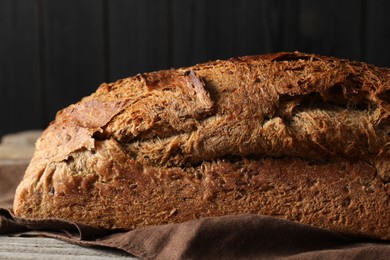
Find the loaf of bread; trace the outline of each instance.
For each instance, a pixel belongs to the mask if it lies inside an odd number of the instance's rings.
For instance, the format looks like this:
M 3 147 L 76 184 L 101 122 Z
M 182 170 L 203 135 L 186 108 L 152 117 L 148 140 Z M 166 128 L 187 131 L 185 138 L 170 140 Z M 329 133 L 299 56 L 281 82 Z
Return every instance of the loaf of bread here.
M 194 219 L 244 213 L 269 215 L 349 234 L 390 240 L 390 70 L 359 62 L 295 52 L 245 57 L 207 63 L 191 67 L 141 74 L 108 84 L 102 84 L 95 93 L 60 111 L 37 142 L 35 154 L 16 193 L 14 207 L 15 216 L 29 218 L 56 218 L 79 222 L 107 229 L 134 229 L 150 225 L 181 222 Z

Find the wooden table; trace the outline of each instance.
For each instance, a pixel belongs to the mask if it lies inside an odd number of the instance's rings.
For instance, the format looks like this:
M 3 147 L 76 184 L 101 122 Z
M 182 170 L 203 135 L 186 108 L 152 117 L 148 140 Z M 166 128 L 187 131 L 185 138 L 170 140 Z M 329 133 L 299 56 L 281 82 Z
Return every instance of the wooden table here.
M 16 237 L 0 236 L 0 259 L 38 259 L 43 260 L 50 259 L 112 259 L 121 258 L 136 259 L 138 258 L 129 257 L 129 255 L 121 252 L 107 249 L 95 248 L 87 248 L 67 243 L 56 239 L 36 237 Z
M 38 259 L 42 260 L 49 259 L 103 259 L 120 258 L 137 259 L 121 251 L 99 248 L 84 247 L 64 242 L 56 239 L 40 237 L 16 237 L 4 235 L 0 235 L 0 259 Z M 10 165 L 14 164 L 27 163 L 30 159 L 34 150 L 34 145 L 36 138 L 40 135 L 40 131 L 28 131 L 20 133 L 4 136 L 0 144 L 0 165 Z

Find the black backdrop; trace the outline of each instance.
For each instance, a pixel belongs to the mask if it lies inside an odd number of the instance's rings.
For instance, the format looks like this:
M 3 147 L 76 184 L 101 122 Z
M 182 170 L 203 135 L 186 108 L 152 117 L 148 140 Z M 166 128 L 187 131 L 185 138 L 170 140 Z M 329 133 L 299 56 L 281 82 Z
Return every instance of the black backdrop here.
M 325 1 L 307 0 L 123 0 L 0 0 L 0 136 L 6 133 L 29 129 L 44 128 L 54 117 L 57 110 L 77 101 L 82 97 L 94 91 L 102 82 L 113 81 L 136 73 L 189 65 L 215 59 L 221 59 L 237 56 L 282 51 L 299 51 L 329 55 L 368 62 L 381 66 L 390 66 L 390 0 L 329 0 Z

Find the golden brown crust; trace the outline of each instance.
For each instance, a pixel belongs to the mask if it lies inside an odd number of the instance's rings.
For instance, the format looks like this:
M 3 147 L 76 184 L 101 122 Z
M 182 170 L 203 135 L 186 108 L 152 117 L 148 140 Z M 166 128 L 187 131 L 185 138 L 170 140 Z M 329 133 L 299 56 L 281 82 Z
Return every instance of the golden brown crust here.
M 64 218 L 106 228 L 120 228 L 131 229 L 149 225 L 184 221 L 201 217 L 243 213 L 272 215 L 347 233 L 390 239 L 389 181 L 390 177 L 389 151 L 390 115 L 390 71 L 363 63 L 300 53 L 279 53 L 271 55 L 245 57 L 207 63 L 191 67 L 144 74 L 103 85 L 92 95 L 58 113 L 55 121 L 47 128 L 38 142 L 34 157 L 16 194 L 14 209 L 17 216 L 40 218 L 49 217 Z

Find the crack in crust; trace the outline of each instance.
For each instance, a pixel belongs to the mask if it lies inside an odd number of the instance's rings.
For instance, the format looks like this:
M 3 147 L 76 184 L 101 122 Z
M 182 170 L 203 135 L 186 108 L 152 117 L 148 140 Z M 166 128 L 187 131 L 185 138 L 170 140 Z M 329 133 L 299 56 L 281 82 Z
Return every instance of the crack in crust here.
M 289 156 L 318 161 L 345 159 L 352 160 L 363 160 L 377 166 L 382 180 L 389 181 L 390 169 L 388 165 L 390 137 L 389 71 L 362 63 L 299 53 L 282 53 L 274 55 L 236 58 L 226 61 L 218 61 L 187 68 L 142 74 L 100 86 L 96 93 L 59 112 L 56 118 L 37 143 L 36 162 L 43 158 L 51 162 L 65 160 L 71 153 L 80 149 L 95 150 L 95 140 L 115 139 L 129 155 L 141 164 L 156 166 L 189 166 L 205 160 L 217 159 L 228 155 L 239 156 L 269 156 L 276 157 Z
M 61 214 L 73 208 L 72 219 L 80 221 L 85 219 L 81 212 L 100 214 L 98 220 L 90 216 L 91 221 L 106 228 L 133 228 L 156 223 L 182 221 L 204 216 L 213 216 L 213 209 L 220 214 L 233 213 L 222 204 L 209 204 L 218 196 L 250 213 L 271 213 L 311 224 L 348 232 L 360 225 L 364 225 L 369 236 L 390 238 L 388 233 L 360 219 L 371 216 L 382 205 L 389 206 L 390 156 L 390 70 L 362 63 L 299 53 L 280 53 L 272 55 L 245 57 L 196 65 L 192 67 L 141 74 L 100 86 L 96 92 L 77 103 L 59 112 L 37 143 L 35 154 L 17 191 L 14 208 L 17 215 L 56 216 L 55 207 L 59 207 Z M 354 192 L 348 187 L 324 186 L 323 197 L 332 196 L 321 202 L 328 208 L 333 195 L 336 202 L 331 205 L 337 213 L 332 221 L 323 217 L 325 210 L 307 200 L 306 193 L 316 196 L 317 184 L 310 183 L 317 177 L 323 182 L 334 181 L 346 186 L 353 182 Z M 352 223 L 335 218 L 347 216 L 352 211 L 363 216 Z M 380 201 L 365 195 L 370 204 L 364 204 L 360 196 L 374 191 L 380 194 Z M 268 203 L 273 196 L 279 196 L 286 203 L 281 206 Z M 94 207 L 97 202 L 101 207 L 90 212 L 77 208 L 86 205 Z M 124 218 L 123 224 L 107 213 L 112 210 Z M 291 187 L 303 187 L 298 195 L 290 193 Z M 170 199 L 184 200 L 177 203 L 178 208 L 172 209 Z M 207 212 L 201 211 L 204 203 L 209 203 Z M 128 205 L 128 208 L 112 208 L 116 205 Z M 198 209 L 199 214 L 195 216 L 191 207 Z M 248 173 L 253 180 L 243 181 Z M 290 181 L 287 185 L 280 176 L 284 176 Z M 150 217 L 150 210 L 159 215 Z M 272 186 L 272 181 L 281 186 Z M 43 206 L 52 203 L 52 208 Z M 348 196 L 342 193 L 347 190 Z
M 298 157 L 310 160 L 320 161 L 344 159 L 357 160 L 361 159 L 374 164 L 379 154 L 383 157 L 387 157 L 389 152 L 383 149 L 389 141 L 389 117 L 387 93 L 388 84 L 386 80 L 388 72 L 365 64 L 301 54 L 287 54 L 278 56 L 271 61 L 246 58 L 195 66 L 188 70 L 166 71 L 140 75 L 141 80 L 148 90 L 138 101 L 125 109 L 105 126 L 101 135 L 104 139 L 113 138 L 123 145 L 128 154 L 143 165 L 164 166 L 189 166 L 205 160 L 212 160 L 228 155 L 248 156 L 252 155 L 277 157 L 286 156 Z M 388 170 L 380 169 L 382 179 L 388 179 Z

